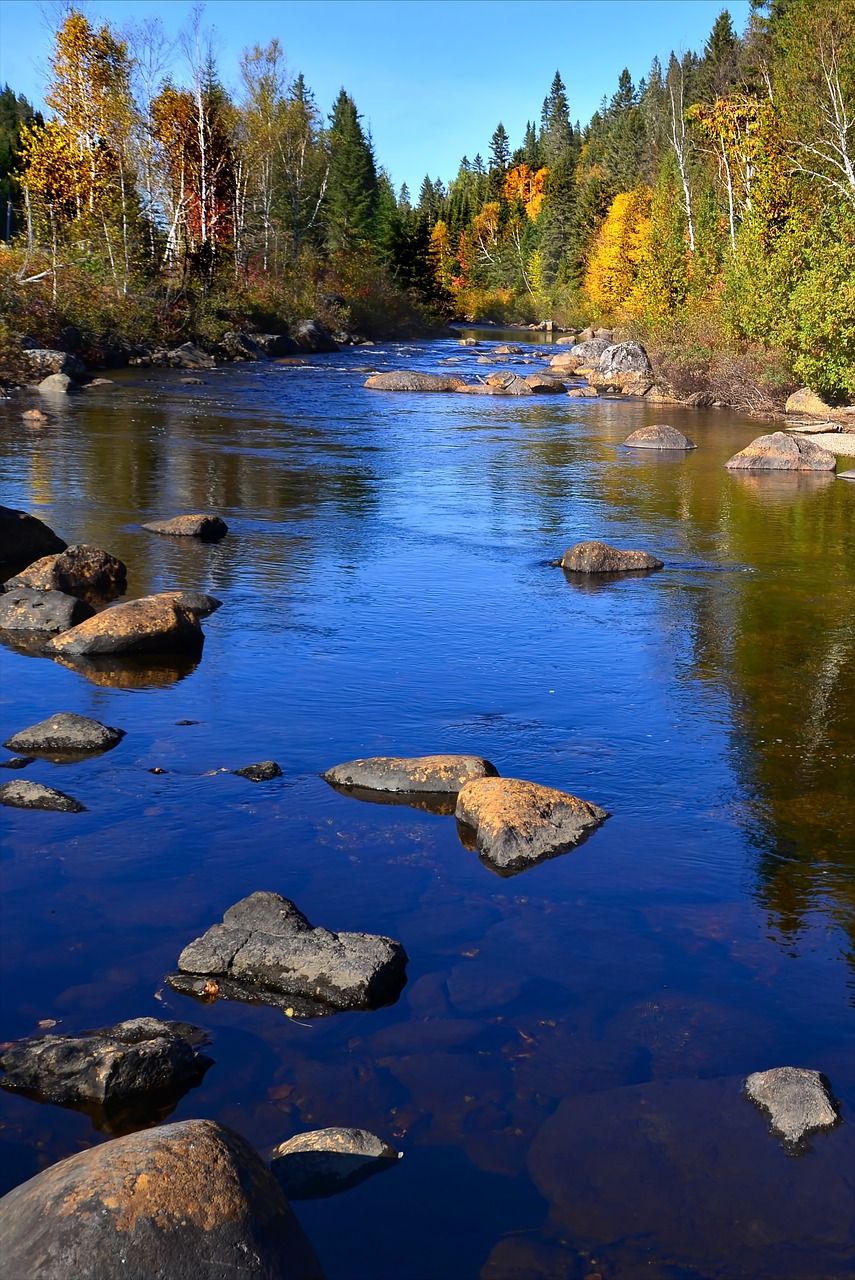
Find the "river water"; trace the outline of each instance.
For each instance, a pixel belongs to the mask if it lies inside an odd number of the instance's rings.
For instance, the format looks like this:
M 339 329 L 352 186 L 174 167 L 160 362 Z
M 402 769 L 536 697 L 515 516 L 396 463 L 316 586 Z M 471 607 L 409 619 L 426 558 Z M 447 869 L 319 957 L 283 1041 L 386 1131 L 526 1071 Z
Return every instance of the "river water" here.
M 194 1021 L 209 1030 L 214 1066 L 171 1118 L 216 1117 L 265 1151 L 298 1130 L 344 1123 L 377 1131 L 405 1153 L 397 1167 L 339 1197 L 295 1205 L 331 1280 L 750 1277 L 832 1280 L 855 1274 L 855 972 L 855 486 L 830 477 L 730 475 L 721 464 L 769 426 L 737 415 L 559 396 L 527 400 L 373 393 L 361 388 L 368 371 L 401 367 L 487 373 L 477 350 L 447 342 L 369 347 L 292 364 L 220 368 L 189 387 L 175 371 L 117 373 L 117 386 L 51 405 L 46 426 L 22 424 L 19 401 L 0 406 L 1 501 L 34 512 L 68 540 L 100 545 L 127 561 L 131 597 L 178 586 L 219 596 L 199 665 L 131 669 L 92 678 L 0 645 L 3 738 L 57 710 L 77 711 L 128 731 L 116 750 L 82 764 L 35 763 L 22 776 L 60 786 L 88 806 L 79 816 L 3 809 L 3 1039 L 32 1034 L 45 1018 L 69 1032 L 143 1014 Z M 180 950 L 239 898 L 259 888 L 285 893 L 317 924 L 399 937 L 410 955 L 407 986 L 393 1007 L 302 1023 L 271 1009 L 221 1001 L 203 1006 L 163 986 Z M 614 816 L 580 849 L 503 879 L 461 845 L 453 818 L 338 795 L 318 777 L 324 767 L 359 755 L 481 753 L 506 774 L 564 788 L 606 807 Z M 824 1070 L 841 1105 L 842 1123 L 789 1155 L 740 1091 L 748 1072 L 789 1063 Z M 104 1137 L 85 1115 L 0 1091 L 0 1190 Z M 581 586 L 547 563 L 575 541 L 592 537 L 656 552 L 666 567 L 654 576 Z M 214 547 L 144 533 L 139 522 L 187 510 L 222 513 L 231 532 Z M 682 428 L 700 447 L 679 458 L 621 448 L 629 431 L 656 420 Z M 222 770 L 274 757 L 285 777 L 257 786 Z

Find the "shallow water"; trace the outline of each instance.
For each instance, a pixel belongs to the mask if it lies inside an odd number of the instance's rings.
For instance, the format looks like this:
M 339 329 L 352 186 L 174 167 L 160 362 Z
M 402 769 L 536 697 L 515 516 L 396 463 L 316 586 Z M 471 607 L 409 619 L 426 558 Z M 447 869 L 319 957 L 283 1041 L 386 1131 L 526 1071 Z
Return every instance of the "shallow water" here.
M 824 477 L 729 475 L 721 463 L 768 426 L 729 414 L 550 396 L 529 401 L 363 391 L 366 372 L 400 366 L 488 373 L 476 350 L 448 343 L 381 345 L 290 364 L 221 369 L 186 387 L 176 371 L 115 374 L 118 386 L 50 406 L 47 426 L 23 425 L 20 400 L 0 407 L 1 501 L 35 512 L 65 538 L 103 546 L 128 562 L 130 596 L 179 586 L 219 596 L 199 664 L 83 674 L 0 646 L 2 738 L 56 710 L 76 710 L 128 731 L 118 748 L 85 764 L 34 763 L 22 776 L 59 786 L 88 805 L 80 816 L 3 810 L 3 1039 L 32 1034 L 42 1018 L 69 1032 L 143 1014 L 192 1020 L 210 1030 L 215 1065 L 172 1117 L 210 1116 L 233 1126 L 264 1151 L 299 1129 L 342 1123 L 377 1130 L 406 1153 L 397 1168 L 337 1198 L 296 1205 L 332 1280 L 545 1277 L 840 1277 L 854 1274 L 855 1083 L 855 486 Z M 180 950 L 241 896 L 262 887 L 291 896 L 314 923 L 397 936 L 410 954 L 409 982 L 394 1007 L 300 1024 L 271 1009 L 223 1002 L 201 1005 L 163 986 Z M 340 796 L 318 778 L 322 768 L 356 756 L 445 752 L 483 753 L 504 773 L 562 787 L 605 806 L 614 816 L 578 850 L 503 880 L 462 847 L 452 818 Z M 825 1070 L 842 1107 L 842 1124 L 788 1156 L 739 1090 L 747 1072 L 788 1063 Z M 0 1092 L 0 1191 L 103 1136 L 84 1115 Z M 666 567 L 650 577 L 579 586 L 547 562 L 588 536 L 655 551 Z M 205 508 L 223 514 L 231 533 L 214 547 L 146 534 L 141 520 Z M 627 433 L 651 421 L 671 421 L 700 445 L 684 458 L 621 448 Z M 272 756 L 285 778 L 258 786 L 220 771 Z

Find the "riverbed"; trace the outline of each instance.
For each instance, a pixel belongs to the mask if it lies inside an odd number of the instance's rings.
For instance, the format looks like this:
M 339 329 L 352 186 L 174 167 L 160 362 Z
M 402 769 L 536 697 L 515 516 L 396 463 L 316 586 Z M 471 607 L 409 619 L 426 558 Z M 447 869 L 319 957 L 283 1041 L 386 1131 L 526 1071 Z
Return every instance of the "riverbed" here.
M 23 398 L 0 404 L 1 501 L 36 514 L 67 540 L 100 545 L 128 563 L 130 597 L 181 587 L 218 596 L 199 663 L 138 666 L 92 677 L 0 645 L 0 724 L 4 737 L 56 711 L 76 711 L 127 731 L 118 748 L 81 764 L 34 763 L 22 776 L 60 787 L 87 805 L 79 815 L 3 810 L 3 1040 L 33 1034 L 44 1019 L 67 1033 L 145 1014 L 194 1022 L 209 1031 L 215 1064 L 171 1118 L 211 1117 L 234 1127 L 264 1152 L 297 1131 L 337 1124 L 373 1129 L 405 1154 L 395 1168 L 338 1197 L 295 1205 L 331 1280 L 508 1280 L 519 1277 L 830 1280 L 855 1274 L 855 485 L 827 475 L 745 475 L 724 470 L 726 458 L 775 425 L 737 415 L 606 399 L 387 394 L 362 389 L 367 373 L 400 367 L 483 375 L 493 333 L 476 349 L 449 341 L 371 346 L 290 363 L 221 367 L 188 386 L 179 371 L 135 370 L 48 408 L 44 426 L 22 423 Z M 273 1009 L 219 1000 L 202 1006 L 164 986 L 181 948 L 254 889 L 284 893 L 317 925 L 390 934 L 410 955 L 407 986 L 394 1006 L 302 1023 Z M 454 818 L 337 794 L 319 772 L 354 756 L 471 753 L 487 757 L 504 774 L 556 786 L 604 806 L 613 816 L 579 848 L 512 877 L 500 878 L 460 843 Z M 0 1192 L 104 1136 L 85 1115 L 0 1091 Z M 841 1107 L 841 1124 L 790 1155 L 740 1089 L 747 1073 L 786 1064 L 823 1070 Z M 579 583 L 549 563 L 587 537 L 654 552 L 665 568 L 645 577 Z M 140 522 L 197 509 L 223 515 L 230 534 L 212 546 L 145 533 Z M 668 421 L 699 446 L 679 457 L 621 447 L 631 430 Z M 226 771 L 272 757 L 284 777 L 256 785 Z

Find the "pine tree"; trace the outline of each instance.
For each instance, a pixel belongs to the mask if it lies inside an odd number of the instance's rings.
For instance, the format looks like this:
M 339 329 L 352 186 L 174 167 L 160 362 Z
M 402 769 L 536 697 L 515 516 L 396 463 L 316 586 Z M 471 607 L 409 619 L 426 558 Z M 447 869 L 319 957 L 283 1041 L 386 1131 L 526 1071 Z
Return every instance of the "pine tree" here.
M 508 135 L 501 121 L 492 135 L 490 145 L 490 171 L 504 173 L 510 165 L 511 155 Z
M 327 240 L 332 250 L 351 249 L 373 240 L 378 194 L 378 182 L 372 146 L 363 131 L 353 99 L 342 89 L 337 98 L 331 116 L 328 134 L 329 154 L 329 171 L 325 203 Z
M 556 71 L 549 92 L 543 104 L 541 122 L 540 146 L 543 163 L 548 167 L 552 168 L 567 157 L 573 147 L 573 130 L 570 122 L 568 101 L 565 87 L 558 71 Z
M 726 96 L 735 84 L 737 78 L 740 47 L 739 41 L 734 31 L 730 13 L 724 8 L 716 19 L 706 44 L 699 68 L 697 89 L 699 100 L 709 103 L 720 97 Z

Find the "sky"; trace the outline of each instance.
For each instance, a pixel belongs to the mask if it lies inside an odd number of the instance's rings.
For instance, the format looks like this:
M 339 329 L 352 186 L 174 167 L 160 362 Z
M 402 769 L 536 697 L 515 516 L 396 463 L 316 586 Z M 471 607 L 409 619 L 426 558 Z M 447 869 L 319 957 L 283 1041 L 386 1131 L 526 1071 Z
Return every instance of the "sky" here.
M 635 83 L 646 74 L 655 55 L 665 62 L 670 52 L 701 51 L 717 14 L 726 6 L 739 33 L 748 21 L 749 0 L 516 0 L 207 0 L 203 22 L 212 29 L 223 83 L 238 91 L 238 56 L 245 47 L 279 37 L 292 73 L 302 72 L 325 116 L 342 85 L 351 94 L 373 138 L 377 158 L 397 186 L 405 181 L 415 196 L 426 173 L 450 181 L 463 155 L 488 154 L 490 136 L 501 119 L 514 148 L 521 143 L 527 119 L 539 119 L 540 106 L 557 68 L 567 87 L 572 119 L 587 123 L 603 97 L 613 94 L 622 68 L 628 67 Z M 42 107 L 57 4 L 38 0 L 0 0 L 0 80 Z M 194 8 L 192 0 L 89 0 L 81 5 L 92 21 L 107 20 L 116 28 L 158 16 L 169 38 L 177 36 Z

